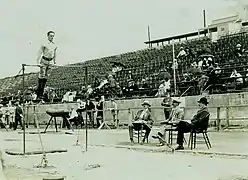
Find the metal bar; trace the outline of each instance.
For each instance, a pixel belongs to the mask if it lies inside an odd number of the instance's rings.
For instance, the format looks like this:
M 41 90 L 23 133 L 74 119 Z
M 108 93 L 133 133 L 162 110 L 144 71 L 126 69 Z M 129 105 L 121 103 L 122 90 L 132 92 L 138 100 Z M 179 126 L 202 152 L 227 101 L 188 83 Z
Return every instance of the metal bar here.
M 25 127 L 26 125 L 24 115 L 24 100 L 25 96 L 24 98 L 25 94 L 25 76 L 24 78 L 25 72 L 25 64 L 22 64 L 22 77 L 23 75 L 22 80 L 22 86 L 23 86 L 22 88 L 23 92 L 22 96 L 23 96 L 22 102 L 23 116 L 23 120 L 22 118 L 23 122 L 23 153 L 25 156 L 26 151 L 26 147 L 25 140 L 26 140 L 25 133 Z
M 172 45 L 173 57 L 173 69 L 174 83 L 174 94 L 175 92 L 174 97 L 177 93 L 176 80 L 176 69 L 175 64 L 176 66 L 175 59 L 175 53 L 174 40 L 173 41 Z
M 87 116 L 87 104 L 86 105 L 86 118 L 85 123 L 86 127 L 85 125 L 86 131 L 86 137 L 85 137 L 86 139 L 85 144 L 86 142 L 85 146 L 86 150 L 85 148 L 86 152 L 88 149 L 88 131 Z M 88 84 L 87 85 L 88 82 L 88 80 L 87 77 L 88 79 L 87 75 L 88 75 L 87 71 L 87 67 L 85 67 L 85 84 L 87 88 Z M 86 104 L 88 99 L 88 96 L 86 96 Z

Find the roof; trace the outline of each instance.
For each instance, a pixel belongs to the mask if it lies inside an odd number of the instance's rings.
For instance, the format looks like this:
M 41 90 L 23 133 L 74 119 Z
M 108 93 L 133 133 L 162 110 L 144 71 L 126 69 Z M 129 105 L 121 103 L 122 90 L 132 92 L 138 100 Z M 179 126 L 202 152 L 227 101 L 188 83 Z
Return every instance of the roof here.
M 197 32 L 193 32 L 185 34 L 174 36 L 169 37 L 165 38 L 163 38 L 155 40 L 147 41 L 143 43 L 147 44 L 150 44 L 159 43 L 167 41 L 179 39 L 188 37 L 197 36 L 198 34 L 202 35 L 203 34 L 207 34 L 209 30 L 211 32 L 215 32 L 217 31 L 217 27 L 213 27 L 211 28 L 207 28 L 203 29 L 198 32 L 197 30 Z

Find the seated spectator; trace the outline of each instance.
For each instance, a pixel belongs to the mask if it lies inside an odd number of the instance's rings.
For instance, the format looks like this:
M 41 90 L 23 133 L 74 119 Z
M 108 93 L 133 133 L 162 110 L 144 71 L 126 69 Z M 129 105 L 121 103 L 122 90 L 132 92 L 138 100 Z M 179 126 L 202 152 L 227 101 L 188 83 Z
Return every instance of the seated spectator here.
M 233 78 L 235 78 L 235 82 L 238 90 L 239 89 L 242 87 L 243 81 L 242 75 L 239 73 L 234 69 L 230 77 Z
M 196 115 L 195 115 L 191 121 L 180 121 L 177 126 L 178 133 L 177 136 L 177 140 L 178 148 L 177 146 L 176 150 L 182 150 L 184 149 L 183 145 L 184 137 L 184 133 L 188 133 L 192 131 L 190 130 L 197 130 L 205 128 L 208 126 L 207 116 L 208 118 L 210 114 L 207 107 L 208 102 L 206 98 L 204 97 L 203 97 L 198 101 L 198 105 L 200 109 L 198 110 Z
M 200 61 L 198 63 L 198 67 L 201 71 L 202 70 L 203 62 L 203 60 L 201 58 Z
M 165 80 L 167 77 L 167 79 L 171 79 L 172 76 L 170 74 L 167 70 L 166 67 L 165 69 L 161 69 L 160 72 L 158 76 L 160 80 Z
M 188 73 L 184 73 L 183 76 L 182 82 L 187 82 L 191 79 L 190 78 Z
M 142 89 L 146 89 L 149 88 L 148 79 L 149 78 L 144 78 L 146 79 L 142 79 L 141 83 L 141 87 Z
M 135 117 L 129 125 L 129 132 L 130 140 L 132 145 L 134 144 L 133 137 L 133 131 L 136 130 L 140 130 L 140 125 L 143 124 L 143 130 L 145 130 L 146 131 L 144 136 L 142 140 L 142 143 L 144 143 L 146 139 L 149 135 L 151 131 L 151 130 L 154 120 L 151 113 L 151 108 L 150 110 L 151 105 L 148 101 L 144 101 L 141 105 L 143 106 L 143 110 L 139 110 L 136 115 Z
M 198 68 L 198 66 L 196 62 L 193 62 L 191 65 L 192 68 Z
M 205 87 L 204 87 L 205 89 L 208 88 L 209 92 L 212 93 L 214 88 L 214 85 L 217 84 L 218 80 L 218 78 L 216 74 L 215 68 L 211 66 L 210 68 L 209 66 L 208 73 L 208 78 L 209 76 L 208 82 L 207 82 Z
M 93 93 L 93 89 L 91 85 L 89 85 L 87 86 L 86 97 L 91 98 Z
M 171 84 L 170 85 L 170 81 L 167 77 L 165 80 L 162 80 L 160 85 L 158 89 L 158 94 L 157 92 L 156 96 L 161 97 L 163 97 L 167 95 L 169 91 Z
M 206 86 L 208 81 L 209 81 L 209 77 L 207 76 L 205 76 L 207 75 L 203 72 L 201 77 L 199 78 L 198 85 L 200 93 L 201 94 L 205 89 L 206 88 L 208 87 Z
M 220 76 L 221 72 L 222 72 L 220 67 L 219 67 L 218 63 L 215 63 L 214 66 L 216 75 Z
M 247 75 L 246 73 L 246 79 L 245 77 L 246 84 L 248 81 L 248 68 L 246 71 Z
M 237 44 L 236 47 L 235 51 L 234 52 L 235 56 L 240 57 L 242 56 L 245 50 L 242 48 L 241 44 Z
M 183 47 L 180 47 L 180 50 L 177 56 L 177 58 L 181 60 L 185 59 L 187 55 L 186 52 Z
M 104 78 L 100 83 L 100 85 L 96 88 L 100 89 L 103 88 L 107 83 L 108 85 L 108 78 Z
M 138 88 L 137 84 L 135 84 L 134 80 L 130 79 L 132 80 L 129 80 L 128 85 L 128 87 L 124 88 L 124 90 L 126 97 L 131 97 L 137 94 L 139 89 Z

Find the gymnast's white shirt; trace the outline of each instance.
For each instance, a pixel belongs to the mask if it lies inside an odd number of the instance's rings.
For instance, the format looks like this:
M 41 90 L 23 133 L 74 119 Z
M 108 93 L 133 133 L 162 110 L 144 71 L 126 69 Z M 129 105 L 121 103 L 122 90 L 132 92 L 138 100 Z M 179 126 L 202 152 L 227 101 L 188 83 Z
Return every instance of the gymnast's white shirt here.
M 57 49 L 57 45 L 53 42 L 51 42 L 47 40 L 47 42 L 46 40 L 43 44 L 42 42 L 42 46 L 43 52 L 42 52 L 44 57 L 48 58 L 52 58 L 50 59 L 54 58 L 56 49 Z

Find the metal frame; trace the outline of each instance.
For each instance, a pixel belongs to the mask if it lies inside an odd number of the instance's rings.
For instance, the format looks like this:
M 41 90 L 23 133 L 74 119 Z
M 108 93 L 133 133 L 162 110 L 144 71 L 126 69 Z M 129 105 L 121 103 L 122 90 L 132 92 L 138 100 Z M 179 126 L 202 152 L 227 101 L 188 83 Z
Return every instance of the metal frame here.
M 25 92 L 25 67 L 40 67 L 39 65 L 31 64 L 22 64 L 22 69 L 21 67 L 22 75 L 22 99 L 24 100 L 22 100 L 23 118 L 22 123 L 23 121 L 23 154 L 25 157 L 26 151 L 26 122 L 24 116 L 24 110 L 25 106 L 24 102 Z M 85 147 L 87 152 L 88 146 L 88 134 L 87 117 L 87 112 L 86 114 L 86 147 Z M 88 82 L 87 75 L 88 77 L 87 66 L 85 66 L 85 68 L 85 82 L 86 86 Z M 54 67 L 83 67 L 83 65 L 71 66 L 65 66 L 51 65 Z M 86 97 L 86 102 L 88 98 L 89 97 Z M 19 71 L 18 75 L 20 73 Z

